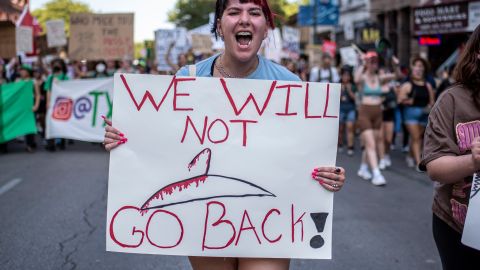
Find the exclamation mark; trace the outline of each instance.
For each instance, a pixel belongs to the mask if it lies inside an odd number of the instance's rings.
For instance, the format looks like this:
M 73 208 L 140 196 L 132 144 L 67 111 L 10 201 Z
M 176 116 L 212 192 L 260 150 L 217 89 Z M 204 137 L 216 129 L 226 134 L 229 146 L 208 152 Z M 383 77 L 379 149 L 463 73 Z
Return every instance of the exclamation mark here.
M 328 218 L 328 213 L 310 213 L 311 217 L 315 225 L 318 232 L 319 233 L 323 232 L 326 222 L 327 216 Z M 325 242 L 321 235 L 316 235 L 310 239 L 310 246 L 315 249 L 321 248 L 324 244 Z

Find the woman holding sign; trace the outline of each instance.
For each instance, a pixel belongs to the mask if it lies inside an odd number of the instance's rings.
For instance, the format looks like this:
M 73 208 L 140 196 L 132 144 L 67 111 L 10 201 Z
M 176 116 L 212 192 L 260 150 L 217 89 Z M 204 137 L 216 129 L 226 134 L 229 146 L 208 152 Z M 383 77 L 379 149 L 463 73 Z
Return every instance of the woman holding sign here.
M 301 81 L 298 77 L 285 68 L 262 57 L 257 54 L 263 40 L 267 37 L 268 29 L 274 29 L 273 15 L 266 0 L 217 0 L 216 5 L 214 26 L 212 32 L 223 40 L 225 44 L 225 50 L 222 54 L 211 57 L 193 66 L 187 66 L 180 69 L 176 75 L 181 76 L 189 76 L 239 78 L 274 80 Z M 289 259 L 232 258 L 196 257 L 189 257 L 190 261 L 194 270 L 235 269 L 253 269 L 284 270 L 289 268 Z M 339 191 L 343 186 L 345 179 L 345 172 L 343 168 L 327 167 L 322 167 L 312 170 L 312 178 L 317 181 L 324 188 L 333 192 Z M 118 130 L 112 127 L 110 122 L 106 119 L 107 125 L 104 143 L 106 150 L 110 150 L 128 141 Z
M 461 240 L 468 206 L 471 195 L 472 175 L 478 175 L 480 170 L 480 137 L 478 137 L 480 126 L 480 25 L 473 33 L 466 45 L 454 71 L 455 84 L 441 95 L 432 110 L 429 116 L 424 138 L 423 158 L 419 166 L 422 171 L 426 169 L 431 179 L 437 182 L 435 189 L 433 205 L 433 219 L 432 224 L 433 234 L 441 259 L 444 270 L 453 269 L 480 269 L 480 251 L 473 249 L 462 244 Z

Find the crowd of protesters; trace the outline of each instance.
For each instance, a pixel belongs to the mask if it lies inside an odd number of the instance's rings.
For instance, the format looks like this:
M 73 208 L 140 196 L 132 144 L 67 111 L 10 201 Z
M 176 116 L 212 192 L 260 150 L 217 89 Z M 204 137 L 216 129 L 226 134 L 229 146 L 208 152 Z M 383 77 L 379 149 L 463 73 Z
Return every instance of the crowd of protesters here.
M 413 58 L 410 65 L 401 69 L 397 59 L 383 59 L 372 50 L 359 55 L 360 63 L 358 67 L 343 65 L 330 54 L 324 53 L 317 64 L 309 66 L 307 57 L 301 57 L 297 60 L 284 59 L 280 62 L 304 81 L 341 83 L 339 146 L 339 151 L 353 156 L 356 151 L 362 151 L 362 157 L 359 166 L 358 175 L 376 185 L 386 185 L 386 180 L 381 172 L 393 165 L 389 153 L 396 144 L 393 140 L 402 138 L 402 149 L 406 154 L 406 161 L 409 167 L 416 168 L 420 161 L 423 133 L 426 125 L 429 112 L 438 96 L 453 83 L 451 76 L 453 66 L 444 72 L 441 78 L 434 80 L 429 71 L 429 62 L 419 57 Z M 17 57 L 0 64 L 0 84 L 22 80 L 34 80 L 35 88 L 35 100 L 33 109 L 35 113 L 41 138 L 44 138 L 46 111 L 50 104 L 50 96 L 53 80 L 63 80 L 110 77 L 116 72 L 146 74 L 173 74 L 182 66 L 200 61 L 210 55 L 195 55 L 191 50 L 176 57 L 176 61 L 172 61 L 171 56 L 172 43 L 165 57 L 165 61 L 172 69 L 168 72 L 158 70 L 156 62 L 141 60 L 75 61 L 67 62 L 59 57 L 46 64 L 40 57 L 35 63 L 23 64 Z M 63 150 L 71 140 L 57 139 L 43 140 L 44 147 L 49 151 Z M 36 136 L 29 135 L 24 138 L 27 152 L 34 152 L 37 147 Z M 7 144 L 1 144 L 0 152 L 8 152 Z

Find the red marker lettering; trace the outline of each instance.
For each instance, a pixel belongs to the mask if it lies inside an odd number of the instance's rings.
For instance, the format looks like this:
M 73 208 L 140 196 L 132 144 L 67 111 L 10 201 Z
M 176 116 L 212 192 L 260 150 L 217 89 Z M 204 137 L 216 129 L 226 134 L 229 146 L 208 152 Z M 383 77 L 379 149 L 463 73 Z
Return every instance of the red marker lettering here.
M 291 208 L 291 233 L 292 243 L 296 242 L 295 241 L 295 228 L 299 223 L 301 226 L 301 242 L 303 242 L 304 236 L 304 227 L 303 220 L 302 220 L 306 213 L 307 212 L 303 212 L 303 213 L 299 218 L 294 221 L 294 206 L 292 203 Z
M 207 210 L 205 218 L 204 229 L 203 239 L 202 244 L 202 252 L 206 249 L 224 249 L 232 244 L 234 240 L 236 235 L 236 231 L 234 226 L 233 223 L 229 220 L 223 220 L 224 217 L 226 212 L 225 210 L 225 206 L 223 203 L 216 201 L 212 201 L 207 203 Z M 222 224 L 230 226 L 232 230 L 232 236 L 224 246 L 207 246 L 206 244 L 207 232 L 207 228 L 209 219 L 210 207 L 212 205 L 219 205 L 222 209 L 222 213 L 219 219 L 212 224 L 211 225 L 212 228 L 218 226 Z
M 235 246 L 237 246 L 241 236 L 242 231 L 247 230 L 253 230 L 254 233 L 256 238 L 257 238 L 258 243 L 261 244 L 261 242 L 256 231 L 256 229 L 253 225 L 246 209 L 244 212 L 242 219 L 240 228 L 238 233 L 238 237 L 235 243 Z M 244 227 L 244 224 L 245 218 L 248 219 L 249 227 Z
M 243 141 L 242 145 L 245 147 L 246 147 L 247 141 L 247 123 L 258 123 L 258 121 L 248 120 L 230 120 L 231 123 L 242 123 L 243 129 Z
M 327 87 L 326 100 L 325 105 L 323 117 L 326 118 L 338 118 L 338 116 L 331 116 L 327 115 L 327 113 L 329 101 L 330 84 L 328 82 Z
M 276 213 L 279 215 L 280 215 L 280 211 L 277 209 L 271 209 L 265 216 L 262 222 L 262 234 L 263 236 L 268 242 L 273 243 L 277 242 L 282 238 L 282 234 L 281 234 L 276 238 L 273 240 L 272 240 L 269 238 L 267 236 L 265 232 L 265 225 L 267 221 L 271 214 L 275 212 Z
M 138 243 L 137 244 L 133 244 L 123 243 L 118 240 L 115 235 L 114 228 L 114 222 L 119 213 L 129 209 L 137 211 L 139 213 L 140 209 L 136 207 L 132 206 L 125 206 L 121 208 L 113 215 L 113 216 L 110 223 L 109 230 L 109 234 L 111 238 L 115 243 L 123 248 L 136 248 L 140 246 L 143 242 L 144 238 L 144 232 L 140 230 L 136 230 L 136 228 L 134 225 L 133 227 L 131 235 L 134 236 L 135 234 L 139 234 L 141 236 Z
M 183 225 L 181 221 L 177 215 L 171 212 L 164 210 L 159 209 L 161 210 L 157 210 L 153 213 L 151 215 L 148 220 L 146 227 L 146 236 L 149 243 L 156 247 L 164 249 L 173 248 L 178 246 L 181 242 L 183 238 L 184 232 Z M 178 222 L 180 230 L 180 235 L 176 243 L 171 245 L 160 245 L 153 242 L 149 236 L 149 230 L 152 219 L 157 213 L 164 213 L 164 214 L 172 216 Z M 157 230 L 160 227 L 162 226 L 157 226 Z
M 300 88 L 303 86 L 301 85 L 295 85 L 287 84 L 289 85 L 284 85 L 276 87 L 277 89 L 286 88 L 287 88 L 287 93 L 286 97 L 285 110 L 283 113 L 276 113 L 276 115 L 283 116 L 293 116 L 298 114 L 295 112 L 293 113 L 289 112 L 290 99 L 291 87 Z
M 322 118 L 322 116 L 316 115 L 309 115 L 309 83 L 306 84 L 305 98 L 304 111 L 305 119 L 311 119 L 318 118 Z
M 273 81 L 270 88 L 268 95 L 261 109 L 260 108 L 255 98 L 252 93 L 249 94 L 246 100 L 242 106 L 238 109 L 232 96 L 226 84 L 226 82 L 223 78 L 219 78 L 229 102 L 236 116 L 240 115 L 250 101 L 252 101 L 260 117 L 263 114 L 268 105 L 276 85 L 277 81 Z
M 185 139 L 187 132 L 189 128 L 187 127 L 191 126 L 193 129 L 196 135 L 199 140 L 200 144 L 203 145 L 205 139 L 205 135 L 207 128 L 208 118 L 209 117 L 205 116 L 204 121 L 202 134 L 200 135 L 194 124 L 191 119 L 190 116 L 187 116 L 186 119 L 185 127 L 183 135 L 181 141 L 181 143 L 183 143 Z
M 177 78 L 174 83 L 174 89 L 173 106 L 173 110 L 176 111 L 193 111 L 193 108 L 178 108 L 177 105 L 177 97 L 180 96 L 190 96 L 190 94 L 188 93 L 178 93 L 177 90 L 178 84 L 179 82 L 188 81 L 193 81 L 196 79 L 194 78 Z

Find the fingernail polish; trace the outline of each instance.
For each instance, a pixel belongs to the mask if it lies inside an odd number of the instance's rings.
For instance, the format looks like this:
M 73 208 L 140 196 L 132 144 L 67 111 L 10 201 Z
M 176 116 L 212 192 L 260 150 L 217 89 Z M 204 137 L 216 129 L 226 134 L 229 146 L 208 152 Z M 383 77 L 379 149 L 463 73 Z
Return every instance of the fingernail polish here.
M 124 137 L 124 134 L 122 133 L 118 134 L 122 137 Z
M 315 168 L 314 171 L 317 172 L 318 172 L 318 168 Z
M 126 138 L 122 139 L 124 142 L 127 142 L 128 140 L 129 139 Z
M 120 141 L 117 142 L 117 145 L 120 145 L 124 143 L 124 142 L 120 140 Z
M 341 171 L 341 169 L 340 168 L 336 168 L 335 171 L 336 173 L 340 173 Z

